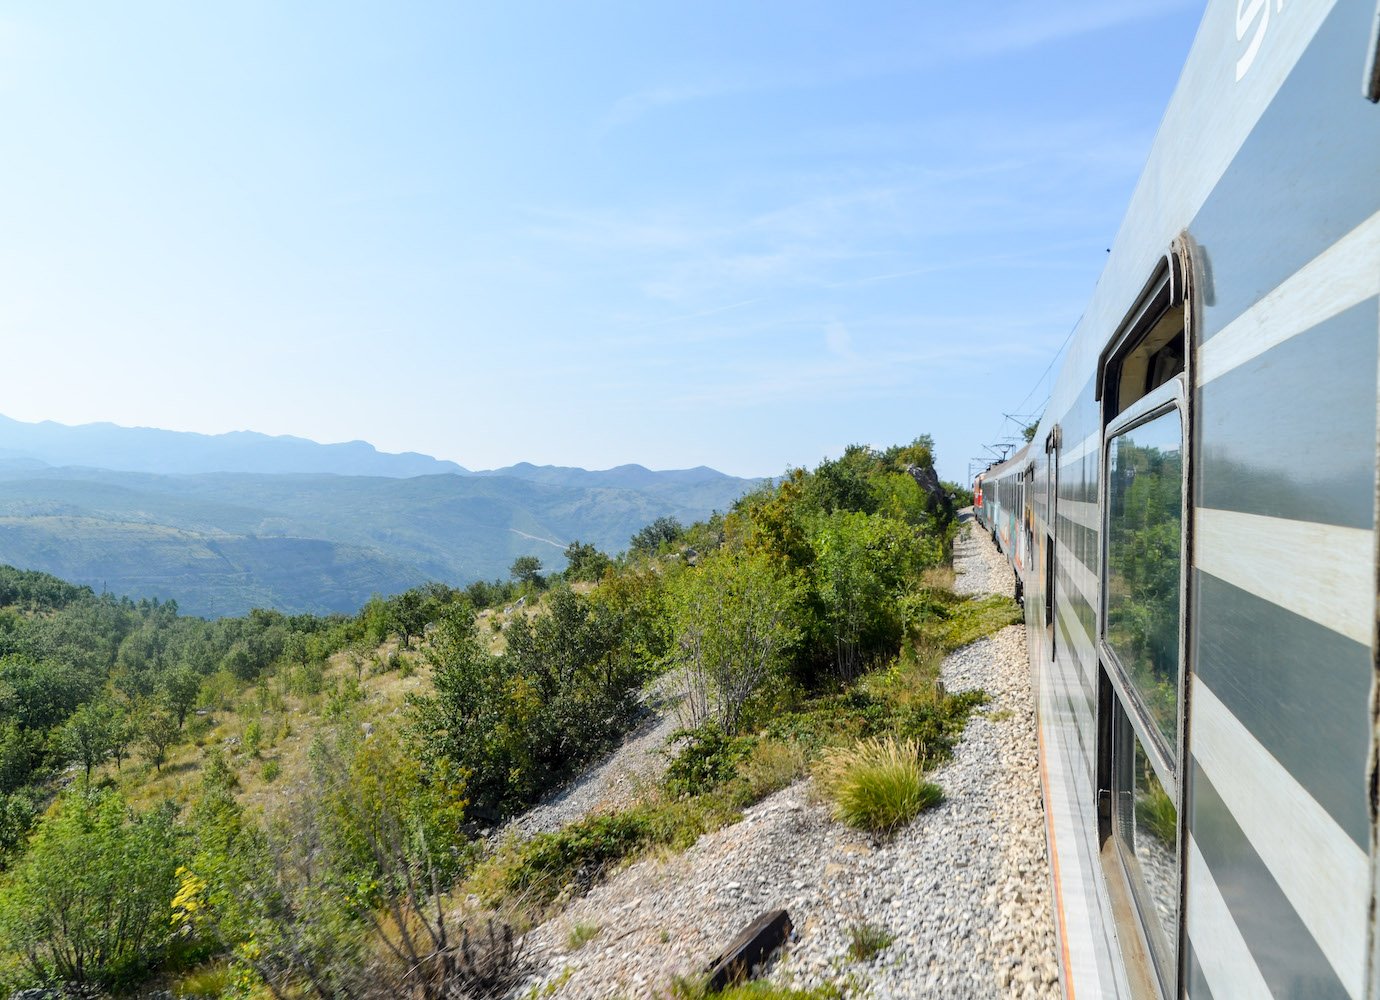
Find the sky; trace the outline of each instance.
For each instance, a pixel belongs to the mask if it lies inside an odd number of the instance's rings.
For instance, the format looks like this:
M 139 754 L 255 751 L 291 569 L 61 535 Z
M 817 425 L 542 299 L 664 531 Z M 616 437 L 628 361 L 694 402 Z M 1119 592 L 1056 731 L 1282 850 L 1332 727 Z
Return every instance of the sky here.
M 249 430 L 423 452 L 480 470 L 524 461 L 601 468 L 634 461 L 657 469 L 708 465 L 738 475 L 774 475 L 863 443 L 881 447 L 932 434 L 943 478 L 966 480 L 972 460 L 1044 405 L 1056 357 L 1096 282 L 1201 18 L 1202 3 L 1171 0 L 998 0 L 981 4 L 760 2 L 630 3 L 56 3 L 0 5 L 0 413 L 20 420 L 99 421 L 211 433 Z

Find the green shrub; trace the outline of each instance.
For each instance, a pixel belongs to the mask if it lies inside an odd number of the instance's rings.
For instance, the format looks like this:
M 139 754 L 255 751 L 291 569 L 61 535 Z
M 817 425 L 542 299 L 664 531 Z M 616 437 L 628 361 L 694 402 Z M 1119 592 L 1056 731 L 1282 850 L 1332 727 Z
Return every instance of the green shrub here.
M 738 821 L 741 817 L 730 796 L 720 789 L 709 794 L 641 807 L 639 811 L 647 821 L 648 835 L 647 846 L 662 846 L 678 851 L 687 849 L 705 834 Z
M 915 743 L 920 761 L 927 767 L 932 767 L 949 759 L 973 709 L 987 702 L 987 695 L 980 690 L 970 690 L 948 695 L 942 695 L 930 702 L 913 704 L 898 711 L 895 729 L 898 736 Z
M 867 961 L 889 946 L 895 939 L 895 935 L 878 925 L 862 922 L 850 926 L 847 931 L 849 941 L 848 954 L 854 961 Z
M 177 887 L 178 839 L 171 807 L 132 816 L 116 793 L 78 791 L 62 797 L 55 811 L 40 823 L 27 852 L 15 865 L 0 886 L 0 950 L 22 955 L 28 972 L 37 980 L 112 985 L 132 983 L 164 957 L 171 938 L 170 905 Z
M 282 770 L 280 762 L 275 758 L 264 763 L 261 772 L 261 776 L 265 782 L 272 782 L 280 776 Z
M 235 982 L 235 975 L 230 966 L 222 961 L 190 971 L 183 975 L 173 986 L 172 992 L 175 997 L 184 998 L 217 998 L 230 994 Z
M 542 603 L 543 612 L 530 619 L 519 615 L 508 628 L 504 653 L 494 657 L 477 631 L 473 611 L 465 601 L 445 611 L 422 655 L 432 670 L 433 694 L 411 698 L 411 728 L 425 757 L 447 760 L 467 773 L 471 816 L 490 823 L 520 811 L 616 742 L 637 716 L 642 671 L 640 653 L 626 645 L 628 621 L 616 610 L 560 587 Z
M 925 781 L 916 743 L 907 741 L 887 740 L 866 740 L 853 747 L 825 752 L 814 771 L 821 791 L 832 801 L 836 817 L 851 826 L 880 834 L 889 834 L 908 822 L 922 810 L 939 802 L 943 794 L 938 786 Z
M 764 981 L 756 981 L 730 986 L 719 992 L 709 992 L 702 981 L 677 977 L 673 982 L 671 993 L 672 1000 L 842 1000 L 844 994 L 838 986 L 828 984 L 806 990 L 797 989 Z
M 933 587 L 909 594 L 901 600 L 902 614 L 909 627 L 913 641 L 919 646 L 931 648 L 942 654 L 955 650 L 994 633 L 1005 627 L 1023 621 L 1023 608 L 1006 595 L 991 594 L 980 597 L 965 597 L 941 588 Z
M 491 905 L 497 905 L 506 896 L 520 897 L 532 904 L 548 903 L 569 887 L 578 893 L 585 891 L 608 869 L 647 844 L 652 838 L 652 826 L 644 810 L 634 810 L 591 816 L 552 833 L 541 833 L 492 862 L 491 871 L 481 876 L 480 890 Z
M 827 746 L 889 733 L 895 721 L 895 708 L 887 699 L 877 697 L 862 689 L 855 687 L 838 694 L 826 695 L 814 698 L 796 711 L 782 713 L 765 727 L 767 736 L 782 742 L 799 744 L 811 757 Z
M 692 730 L 681 730 L 673 734 L 668 742 L 684 740 L 685 744 L 669 763 L 663 782 L 666 791 L 673 796 L 700 794 L 718 786 L 735 776 L 738 766 L 753 752 L 755 741 L 752 737 L 728 737 L 717 724 L 710 722 Z
M 566 941 L 568 951 L 577 951 L 600 934 L 602 929 L 599 925 L 583 922 L 577 922 L 571 928 Z
M 797 744 L 765 738 L 758 740 L 751 754 L 740 765 L 737 780 L 733 783 L 730 796 L 732 803 L 743 808 L 750 805 L 787 786 L 808 773 L 808 763 L 804 750 Z

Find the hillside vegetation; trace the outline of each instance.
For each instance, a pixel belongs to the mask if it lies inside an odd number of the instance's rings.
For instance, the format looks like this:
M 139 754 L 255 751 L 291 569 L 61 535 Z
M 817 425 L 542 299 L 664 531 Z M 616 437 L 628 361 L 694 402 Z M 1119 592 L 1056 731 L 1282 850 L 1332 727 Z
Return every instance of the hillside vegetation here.
M 80 983 L 119 993 L 160 984 L 183 996 L 481 997 L 506 988 L 521 970 L 520 934 L 623 860 L 649 849 L 679 849 L 815 765 L 840 789 L 839 818 L 886 832 L 939 795 L 921 776 L 949 750 L 980 695 L 947 696 L 935 683 L 937 656 L 1018 616 L 1010 601 L 963 601 L 944 587 L 954 519 L 945 499 L 924 494 L 909 471 L 933 466 L 928 439 L 880 452 L 859 446 L 809 472 L 797 469 L 741 498 L 726 514 L 685 527 L 669 516 L 650 520 L 615 559 L 591 543 L 571 543 L 564 572 L 547 577 L 534 557 L 513 560 L 510 580 L 455 590 L 435 584 L 367 603 L 355 616 L 291 616 L 261 611 L 213 622 L 183 616 L 174 604 L 116 599 L 37 573 L 0 570 L 0 779 L 4 795 L 0 905 L 0 974 L 10 987 L 46 982 Z M 592 816 L 557 833 L 495 843 L 484 836 L 613 747 L 639 716 L 642 687 L 659 674 L 686 692 L 687 730 L 677 738 L 667 779 L 629 810 Z

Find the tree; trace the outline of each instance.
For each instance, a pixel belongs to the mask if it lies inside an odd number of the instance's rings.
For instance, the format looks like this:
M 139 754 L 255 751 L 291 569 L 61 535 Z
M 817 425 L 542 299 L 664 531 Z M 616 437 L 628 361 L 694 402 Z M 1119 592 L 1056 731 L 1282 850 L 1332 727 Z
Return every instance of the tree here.
M 525 555 L 516 558 L 510 568 L 510 575 L 514 580 L 538 590 L 544 585 L 544 581 L 540 573 L 542 566 L 541 560 L 535 556 Z
M 433 695 L 412 700 L 413 730 L 429 759 L 447 761 L 466 774 L 473 817 L 491 822 L 517 811 L 612 744 L 635 713 L 640 661 L 624 642 L 623 619 L 610 604 L 593 601 L 562 586 L 553 592 L 540 616 L 518 617 L 505 629 L 506 649 L 500 657 L 491 655 L 478 635 L 472 611 L 465 601 L 443 615 L 424 654 L 433 671 Z
M 813 571 L 816 592 L 824 606 L 826 621 L 833 641 L 835 668 L 841 679 L 850 680 L 858 675 L 872 656 L 893 652 L 900 638 L 902 625 L 897 605 L 915 572 L 926 563 L 938 562 L 941 552 L 937 543 L 926 544 L 913 527 L 891 517 L 839 510 L 819 520 L 812 539 L 816 554 Z
M 117 770 L 122 768 L 123 760 L 129 756 L 131 746 L 139 736 L 138 720 L 127 709 L 112 705 L 115 709 L 110 736 L 110 753 L 117 765 Z
M 59 732 L 59 742 L 66 755 L 83 765 L 88 785 L 93 768 L 110 756 L 115 736 L 114 731 L 119 721 L 115 707 L 103 699 L 80 706 L 66 722 Z
M 468 924 L 461 908 L 449 907 L 444 899 L 467 854 L 456 849 L 457 832 L 464 819 L 464 781 L 441 761 L 424 761 L 385 729 L 366 741 L 347 731 L 319 737 L 311 749 L 312 792 L 287 804 L 274 824 L 262 831 L 249 822 L 232 794 L 228 770 L 207 768 L 193 818 L 198 850 L 182 874 L 182 888 L 174 902 L 173 919 L 181 926 L 210 935 L 251 969 L 273 996 L 314 997 L 320 1000 L 360 1000 L 382 996 L 432 1000 L 503 995 L 522 971 L 511 929 L 498 926 L 497 942 Z
M 460 601 L 443 614 L 423 655 L 433 672 L 433 694 L 411 700 L 411 729 L 429 759 L 445 760 L 471 772 L 469 789 L 475 813 L 483 818 L 496 818 L 509 798 L 508 789 L 513 776 L 530 770 L 530 763 L 522 757 L 522 723 L 535 698 L 535 692 L 512 691 L 509 659 L 490 655 L 479 636 L 468 601 Z
M 647 525 L 631 537 L 630 546 L 633 551 L 648 555 L 656 554 L 663 545 L 675 542 L 685 532 L 680 520 L 670 516 L 662 516 Z
M 176 742 L 179 731 L 175 717 L 163 708 L 149 708 L 142 715 L 139 726 L 138 743 L 145 758 L 161 773 L 161 766 L 166 760 L 168 749 Z
M 171 809 L 157 809 L 141 816 L 130 813 L 117 793 L 81 789 L 64 797 L 55 812 L 41 823 L 27 852 L 16 864 L 0 889 L 0 935 L 5 951 L 19 957 L 37 979 L 106 985 L 127 982 L 160 960 L 172 936 L 168 915 L 177 884 L 177 838 Z
M 572 542 L 566 549 L 564 554 L 568 564 L 564 572 L 566 579 L 573 581 L 599 581 L 612 563 L 608 556 L 591 544 L 581 542 L 577 540 Z
M 31 730 L 50 729 L 61 724 L 81 703 L 94 697 L 99 687 L 99 679 L 94 672 L 81 669 L 65 661 L 47 660 L 32 660 L 20 655 L 0 660 L 0 680 L 6 683 L 13 692 L 14 712 L 20 725 Z
M 183 728 L 187 714 L 195 705 L 200 692 L 201 679 L 191 667 L 181 664 L 164 674 L 159 685 L 160 700 L 175 717 L 179 731 Z
M 396 595 L 387 601 L 389 628 L 399 634 L 402 646 L 406 648 L 410 645 L 411 639 L 422 634 L 427 620 L 424 596 L 419 589 L 414 588 Z
M 721 549 L 678 578 L 671 599 L 671 620 L 676 640 L 672 655 L 684 671 L 692 720 L 697 723 L 711 716 L 728 736 L 738 734 L 748 701 L 776 671 L 785 666 L 788 650 L 800 638 L 799 612 L 801 589 L 799 581 L 766 553 Z
M 840 510 L 859 511 L 870 513 L 878 509 L 871 485 L 871 479 L 881 467 L 880 457 L 868 446 L 854 444 L 847 447 L 839 460 L 823 460 L 807 480 L 806 495 L 811 505 L 824 513 Z
M 29 782 L 42 759 L 41 732 L 24 729 L 11 719 L 0 723 L 0 793 L 13 792 Z

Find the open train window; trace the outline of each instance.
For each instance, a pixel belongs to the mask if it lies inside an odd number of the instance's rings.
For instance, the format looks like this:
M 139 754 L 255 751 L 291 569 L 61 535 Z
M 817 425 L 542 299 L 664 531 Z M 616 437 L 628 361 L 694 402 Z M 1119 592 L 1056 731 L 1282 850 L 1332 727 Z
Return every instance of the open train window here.
M 1186 645 L 1187 561 L 1185 524 L 1188 507 L 1188 396 L 1185 366 L 1191 347 L 1182 251 L 1169 254 L 1101 358 L 1096 389 L 1103 403 L 1100 600 L 1098 611 L 1098 647 L 1106 693 L 1100 702 L 1099 789 L 1111 807 L 1101 813 L 1104 860 L 1126 903 L 1119 917 L 1134 925 L 1121 940 L 1140 943 L 1137 963 L 1148 970 L 1146 990 L 1169 998 L 1178 994 L 1181 861 L 1180 828 Z
M 1186 356 L 1186 300 L 1182 279 L 1175 281 L 1179 269 L 1172 253 L 1164 261 L 1142 295 L 1137 307 L 1122 325 L 1102 359 L 1097 378 L 1097 395 L 1103 399 L 1106 419 L 1114 419 L 1139 400 L 1184 372 Z

